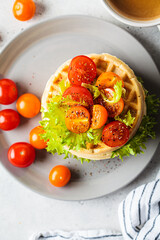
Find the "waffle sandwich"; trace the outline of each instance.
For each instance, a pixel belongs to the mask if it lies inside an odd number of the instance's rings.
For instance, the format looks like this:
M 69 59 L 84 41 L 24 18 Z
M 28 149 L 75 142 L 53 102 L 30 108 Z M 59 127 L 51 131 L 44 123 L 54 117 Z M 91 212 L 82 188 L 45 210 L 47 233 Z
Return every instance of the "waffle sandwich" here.
M 132 127 L 129 131 L 130 131 L 130 135 L 129 139 L 131 139 L 134 135 L 138 129 L 141 123 L 143 117 L 146 113 L 145 96 L 142 85 L 140 84 L 131 68 L 122 61 L 116 57 L 105 53 L 101 54 L 91 54 L 87 56 L 93 60 L 96 66 L 97 70 L 97 78 L 104 72 L 113 72 L 120 76 L 124 83 L 125 95 L 123 98 L 124 102 L 124 106 L 123 113 L 125 115 L 129 109 L 134 119 L 135 117 Z M 47 105 L 51 100 L 54 95 L 60 95 L 60 90 L 59 83 L 64 80 L 69 82 L 68 77 L 68 70 L 71 60 L 67 60 L 64 64 L 60 66 L 57 70 L 50 78 L 47 83 L 43 94 L 41 103 L 43 108 L 47 111 Z M 110 147 L 105 144 L 102 141 L 95 145 L 88 143 L 86 147 L 78 151 L 72 150 L 68 150 L 73 154 L 79 157 L 95 160 L 107 159 L 111 157 L 113 151 L 120 147 Z

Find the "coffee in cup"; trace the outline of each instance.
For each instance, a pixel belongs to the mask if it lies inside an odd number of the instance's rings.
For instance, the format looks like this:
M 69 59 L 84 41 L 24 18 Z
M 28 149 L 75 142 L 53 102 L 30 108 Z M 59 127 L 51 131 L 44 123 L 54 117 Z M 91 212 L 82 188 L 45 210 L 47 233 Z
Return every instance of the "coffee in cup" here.
M 106 0 L 106 1 L 114 11 L 126 18 L 137 21 L 147 21 L 154 20 L 160 18 L 160 0 Z

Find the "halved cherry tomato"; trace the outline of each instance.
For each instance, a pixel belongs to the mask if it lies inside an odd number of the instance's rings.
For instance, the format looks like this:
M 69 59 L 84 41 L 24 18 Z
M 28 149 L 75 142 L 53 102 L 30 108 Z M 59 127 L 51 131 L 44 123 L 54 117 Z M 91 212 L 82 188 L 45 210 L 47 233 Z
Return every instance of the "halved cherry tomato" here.
M 109 88 L 113 88 L 117 81 L 121 81 L 122 83 L 122 87 L 124 87 L 124 83 L 122 79 L 116 74 L 112 72 L 105 72 L 101 74 L 98 78 L 96 82 L 96 86 L 100 89 Z
M 58 165 L 56 166 L 50 171 L 49 178 L 50 183 L 56 187 L 62 187 L 66 185 L 69 181 L 71 177 L 71 173 L 69 169 L 65 166 L 61 165 Z
M 91 128 L 94 129 L 98 129 L 102 127 L 107 121 L 108 117 L 108 113 L 106 109 L 102 106 L 97 104 L 98 105 L 94 105 L 93 107 L 92 114 L 92 119 Z
M 27 167 L 32 164 L 35 159 L 35 150 L 32 146 L 31 144 L 24 142 L 17 142 L 10 146 L 9 150 L 8 151 L 8 159 L 12 165 L 22 168 Z
M 107 109 L 108 113 L 108 116 L 112 118 L 114 118 L 116 116 L 120 115 L 123 110 L 124 106 L 124 102 L 122 98 L 116 103 L 110 103 L 103 101 L 103 106 Z M 112 98 L 114 93 L 114 89 L 110 88 L 106 88 L 105 90 L 104 88 L 104 92 L 107 98 L 110 99 Z
M 92 59 L 86 56 L 81 55 L 73 58 L 70 64 L 68 73 L 68 77 L 71 83 L 72 84 L 76 85 L 80 85 L 83 83 L 87 83 L 89 84 L 93 82 L 95 78 L 97 73 L 96 66 Z
M 90 114 L 88 110 L 84 107 L 80 106 L 74 106 L 76 107 L 71 107 L 67 112 L 65 119 L 66 127 L 71 131 L 78 134 L 81 133 L 85 132 L 89 129 L 90 123 Z
M 31 130 L 31 131 L 29 135 L 29 139 L 30 143 L 34 148 L 39 149 L 43 149 L 47 147 L 47 143 L 41 138 L 40 134 L 43 134 L 44 132 L 44 128 L 43 130 L 42 126 L 38 126 L 34 128 Z
M 21 21 L 25 21 L 30 19 L 34 16 L 36 8 L 35 4 L 33 0 L 16 0 L 13 6 L 13 13 L 16 19 Z
M 93 99 L 92 95 L 85 87 L 73 85 L 74 86 L 72 86 L 65 90 L 64 94 L 63 92 L 63 97 L 65 97 L 70 96 L 72 100 L 82 103 L 84 102 L 87 106 L 89 106 L 93 105 Z M 73 105 L 69 103 L 68 105 Z
M 123 145 L 128 141 L 129 137 L 129 130 L 127 126 L 123 123 L 119 121 L 114 121 L 112 122 L 111 122 L 104 127 L 102 134 L 102 140 L 107 146 L 112 147 L 119 147 Z
M 7 131 L 15 129 L 17 126 L 18 128 L 18 126 L 20 122 L 20 117 L 18 113 L 14 110 L 10 109 L 6 109 L 1 111 L 0 112 L 0 129 Z
M 0 82 L 0 104 L 2 104 L 7 105 L 12 103 L 17 99 L 18 95 L 18 91 L 16 85 L 12 80 L 8 79 L 1 79 Z
M 39 113 L 41 105 L 40 101 L 35 95 L 28 93 L 21 95 L 18 99 L 16 104 L 17 110 L 21 115 L 27 118 L 31 118 L 35 116 Z

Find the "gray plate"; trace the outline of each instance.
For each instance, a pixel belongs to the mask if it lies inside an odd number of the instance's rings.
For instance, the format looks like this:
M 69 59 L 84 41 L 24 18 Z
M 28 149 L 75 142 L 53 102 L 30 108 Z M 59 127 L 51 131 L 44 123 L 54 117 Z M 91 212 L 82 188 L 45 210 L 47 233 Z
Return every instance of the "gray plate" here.
M 53 19 L 39 24 L 25 31 L 14 39 L 3 51 L 0 58 L 0 74 L 5 77 L 13 79 L 16 83 L 19 90 L 19 94 L 30 92 L 36 94 L 40 99 L 46 83 L 50 76 L 62 63 L 68 59 L 80 54 L 97 53 L 101 53 L 106 52 L 116 56 L 126 62 L 135 72 L 138 76 L 142 76 L 145 81 L 145 85 L 153 92 L 159 87 L 159 73 L 151 57 L 141 44 L 125 31 L 116 26 L 96 18 L 84 16 L 69 16 Z M 21 118 L 21 125 L 16 129 L 9 132 L 1 132 L 0 138 L 1 142 L 0 148 L 1 162 L 10 173 L 20 182 L 39 193 L 48 197 L 64 200 L 82 200 L 96 198 L 110 193 L 124 186 L 137 177 L 150 161 L 157 147 L 159 139 L 148 141 L 146 153 L 133 157 L 131 156 L 125 159 L 123 163 L 118 159 L 106 160 L 82 164 L 71 158 L 64 161 L 62 156 L 48 154 L 45 150 L 37 151 L 36 161 L 29 167 L 25 169 L 20 169 L 13 166 L 7 161 L 7 150 L 9 146 L 15 142 L 24 141 L 28 141 L 28 136 L 31 129 L 37 125 L 40 118 L 40 114 L 32 119 L 27 119 Z M 63 164 L 69 167 L 72 172 L 72 178 L 70 183 L 64 188 L 55 188 L 49 183 L 48 176 L 51 169 L 58 164 Z M 8 107 L 15 108 L 15 103 Z

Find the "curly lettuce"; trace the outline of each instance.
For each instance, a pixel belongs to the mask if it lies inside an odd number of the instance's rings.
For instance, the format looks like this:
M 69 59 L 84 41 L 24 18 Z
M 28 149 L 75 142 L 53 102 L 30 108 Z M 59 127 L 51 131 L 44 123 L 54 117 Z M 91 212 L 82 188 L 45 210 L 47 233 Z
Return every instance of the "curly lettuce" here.
M 60 155 L 65 153 L 65 158 L 70 156 L 69 150 L 73 149 L 78 151 L 82 148 L 86 148 L 86 144 L 89 143 L 96 145 L 101 141 L 103 127 L 100 129 L 94 130 L 90 128 L 87 132 L 79 134 L 74 133 L 68 130 L 65 123 L 65 118 L 66 112 L 69 107 L 68 103 L 72 104 L 76 104 L 77 102 L 69 98 L 62 98 L 63 92 L 70 86 L 69 82 L 67 83 L 62 80 L 60 84 L 60 95 L 53 97 L 51 102 L 48 105 L 48 110 L 46 111 L 42 108 L 43 119 L 40 123 L 46 132 L 40 136 L 47 142 L 47 151 L 53 154 L 57 153 Z M 135 136 L 126 144 L 119 149 L 113 152 L 111 158 L 118 156 L 122 161 L 124 156 L 135 155 L 135 156 L 140 153 L 143 153 L 143 149 L 145 149 L 145 143 L 148 139 L 150 137 L 154 139 L 155 135 L 154 127 L 156 124 L 156 115 L 158 111 L 160 105 L 160 101 L 155 95 L 151 95 L 145 90 L 146 95 L 147 115 L 143 117 L 141 124 Z M 100 90 L 96 86 L 84 83 L 83 86 L 89 89 L 92 94 L 94 99 L 95 99 L 101 95 L 105 100 L 107 99 Z M 115 117 L 115 120 L 118 120 L 126 124 L 127 126 L 132 127 L 134 120 L 129 110 L 125 116 L 121 116 Z M 115 85 L 115 95 L 111 101 L 116 101 L 122 96 L 123 92 L 122 83 L 120 85 L 118 81 Z M 80 158 L 82 164 L 85 161 L 89 162 L 89 159 Z M 142 82 L 141 77 L 139 80 Z M 78 103 L 82 105 L 84 103 Z M 76 156 L 73 157 L 77 158 Z
M 114 119 L 122 122 L 126 125 L 132 128 L 132 124 L 134 123 L 135 117 L 132 117 L 130 110 L 129 110 L 124 117 L 118 116 L 114 117 L 116 118 Z
M 95 99 L 101 95 L 104 101 L 110 103 L 117 103 L 120 99 L 122 95 L 122 91 L 123 93 L 124 91 L 122 87 L 122 83 L 121 81 L 117 81 L 113 88 L 115 89 L 113 90 L 115 90 L 112 98 L 110 99 L 106 97 L 106 95 L 95 86 L 90 84 L 82 83 L 82 86 L 88 89 L 89 89 L 93 96 L 93 99 Z
M 101 95 L 101 93 L 98 88 L 98 87 L 95 86 L 90 84 L 82 83 L 81 87 L 82 86 L 88 89 L 89 89 L 93 96 L 93 99 L 95 99 Z
M 74 133 L 68 130 L 65 123 L 65 118 L 66 112 L 69 108 L 67 104 L 63 104 L 69 100 L 65 99 L 60 96 L 54 96 L 51 101 L 48 105 L 48 110 L 46 111 L 42 108 L 43 119 L 40 123 L 40 124 L 43 128 L 45 132 L 45 133 L 40 136 L 47 142 L 47 151 L 53 154 L 57 153 L 60 155 L 65 153 L 65 157 L 68 157 L 69 151 L 70 149 L 78 151 L 82 148 L 86 148 L 86 143 L 90 143 L 94 145 L 98 145 L 96 144 L 101 141 L 102 133 L 102 128 L 100 129 L 95 130 L 90 128 L 87 132 L 79 134 Z M 81 159 L 82 162 L 85 159 Z

